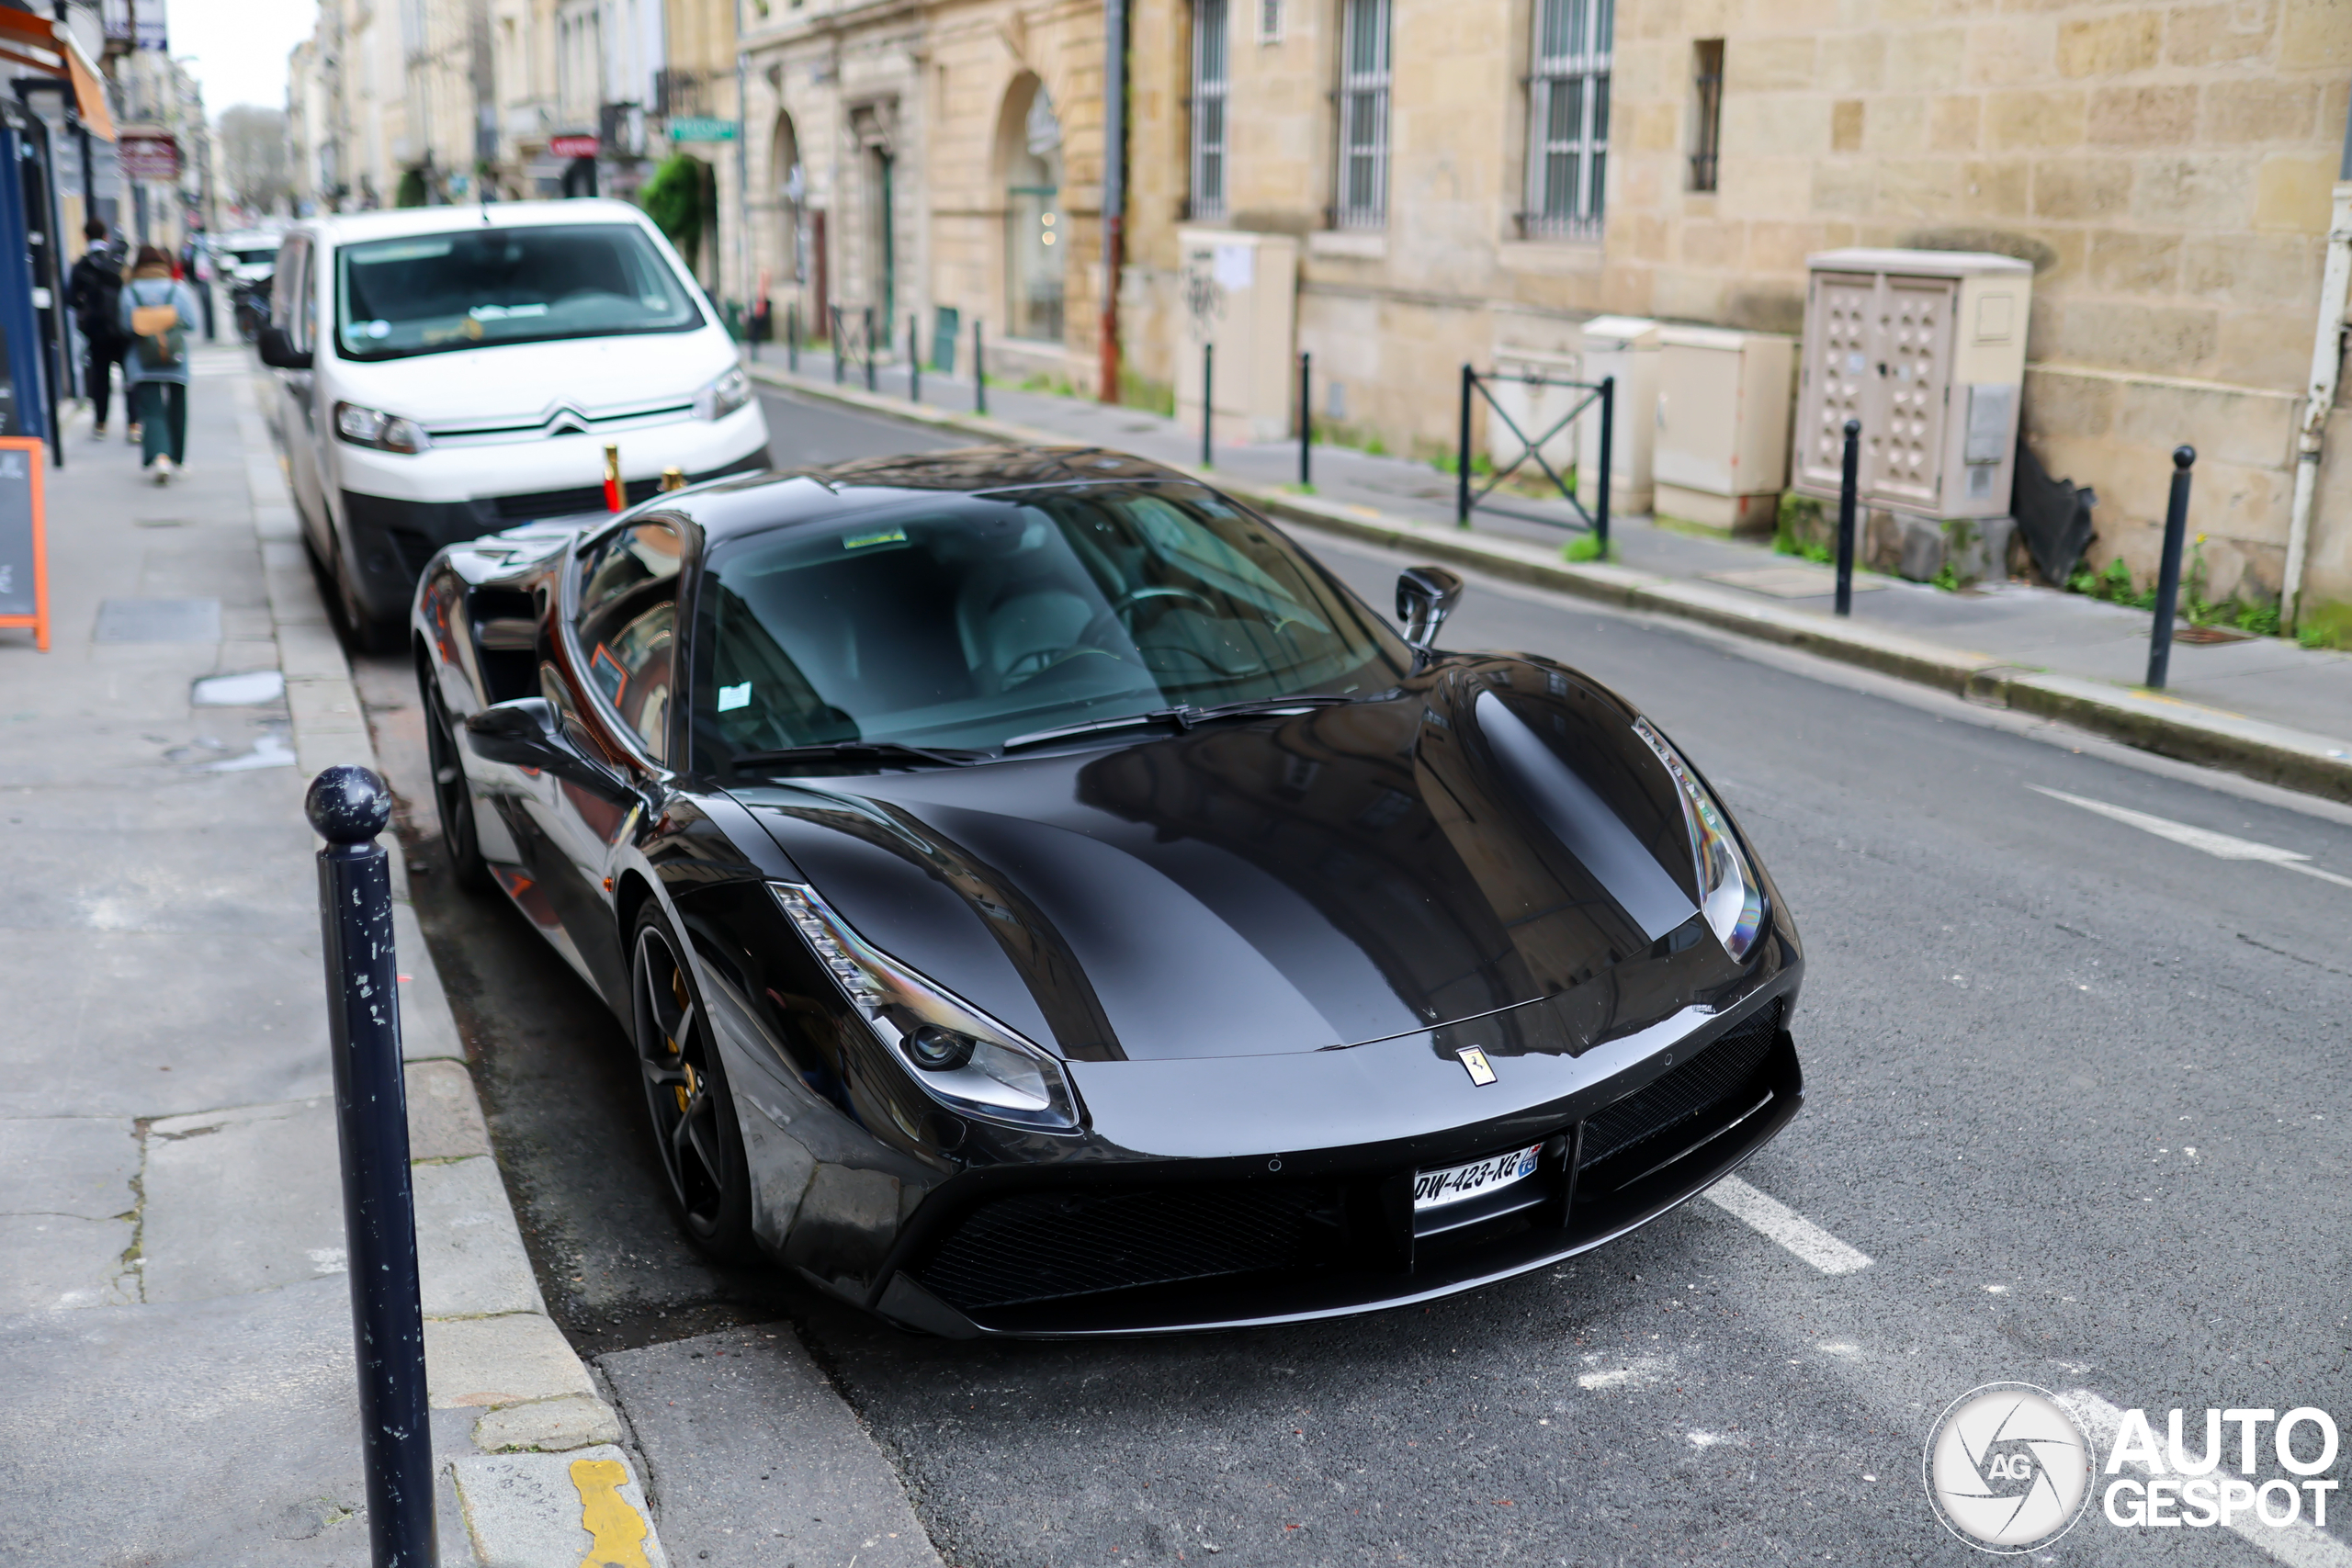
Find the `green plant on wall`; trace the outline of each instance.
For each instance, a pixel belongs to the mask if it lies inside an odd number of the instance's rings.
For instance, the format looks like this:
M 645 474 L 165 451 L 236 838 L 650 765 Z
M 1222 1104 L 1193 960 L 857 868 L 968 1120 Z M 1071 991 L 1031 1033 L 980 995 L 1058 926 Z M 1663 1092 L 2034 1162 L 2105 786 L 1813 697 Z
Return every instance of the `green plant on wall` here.
M 415 208 L 426 205 L 428 194 L 426 179 L 423 168 L 411 166 L 402 172 L 395 191 L 394 205 L 400 208 Z
M 690 270 L 697 269 L 700 245 L 715 208 L 715 175 L 709 164 L 690 153 L 679 152 L 665 160 L 639 192 L 639 203 L 684 259 Z

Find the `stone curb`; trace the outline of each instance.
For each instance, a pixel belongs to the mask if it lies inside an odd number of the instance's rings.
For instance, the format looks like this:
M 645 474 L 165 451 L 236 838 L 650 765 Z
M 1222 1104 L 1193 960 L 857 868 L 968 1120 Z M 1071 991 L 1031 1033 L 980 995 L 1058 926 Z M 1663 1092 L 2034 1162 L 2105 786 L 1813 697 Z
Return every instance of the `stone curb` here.
M 2231 771 L 2279 786 L 2352 805 L 2352 739 L 2330 738 L 2136 689 L 2044 671 L 2000 658 L 1748 599 L 1732 591 L 1601 563 L 1570 563 L 1541 546 L 1409 521 L 1368 507 L 1298 495 L 1171 464 L 1285 522 L 1634 611 L 1669 615 L 1817 655 L 1951 693 L 1970 701 L 2051 719 L 2170 758 Z M 925 406 L 754 364 L 750 374 L 770 387 L 902 421 L 995 441 L 1064 444 L 1069 437 L 989 417 Z
M 440 1218 L 444 1234 L 421 1235 L 429 1401 L 434 1410 L 481 1410 L 470 1429 L 477 1456 L 437 1455 L 456 1484 L 478 1560 L 487 1563 L 577 1563 L 601 1544 L 636 1539 L 650 1562 L 665 1562 L 631 1459 L 617 1447 L 622 1427 L 566 1337 L 547 1314 L 492 1151 L 458 1028 L 410 899 L 404 858 L 394 845 L 391 861 L 404 1061 L 421 1234 Z M 316 591 L 270 435 L 255 406 L 250 378 L 236 378 L 234 402 L 300 774 L 306 779 L 335 762 L 379 766 L 349 663 Z M 563 1462 L 568 1450 L 585 1452 L 579 1463 Z

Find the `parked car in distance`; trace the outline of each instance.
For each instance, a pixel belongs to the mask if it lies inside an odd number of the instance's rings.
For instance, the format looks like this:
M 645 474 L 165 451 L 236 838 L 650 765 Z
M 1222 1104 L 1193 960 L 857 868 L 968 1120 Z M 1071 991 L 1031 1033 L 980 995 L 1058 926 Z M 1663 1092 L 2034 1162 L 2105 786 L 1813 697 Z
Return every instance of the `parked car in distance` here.
M 415 209 L 305 220 L 284 235 L 259 355 L 277 374 L 276 414 L 306 543 L 334 585 L 346 626 L 364 646 L 396 641 L 420 572 L 441 547 L 525 523 L 605 511 L 604 446 L 616 443 L 628 498 L 650 497 L 670 467 L 696 480 L 768 468 L 768 429 L 720 318 L 662 235 L 637 208 L 616 201 L 576 200 Z
M 1323 1317 L 1443 1298 L 1604 1245 L 1707 1189 L 1788 1125 L 1804 1093 L 1791 1027 L 1804 968 L 1797 931 L 1743 830 L 1675 744 L 1620 695 L 1541 655 L 1439 650 L 1433 639 L 1464 585 L 1443 568 L 1409 568 L 1396 587 L 1403 636 L 1261 517 L 1184 474 L 1099 448 L 996 447 L 882 458 L 691 487 L 593 526 L 534 526 L 447 548 L 421 582 L 411 632 L 449 873 L 511 901 L 625 1024 L 673 1209 L 692 1242 L 719 1258 L 769 1258 L 820 1288 L 906 1326 L 954 1337 L 1151 1333 Z
M 254 341 L 267 320 L 271 282 L 281 241 L 280 233 L 255 230 L 230 231 L 209 242 L 217 280 L 227 288 L 240 336 L 246 341 Z

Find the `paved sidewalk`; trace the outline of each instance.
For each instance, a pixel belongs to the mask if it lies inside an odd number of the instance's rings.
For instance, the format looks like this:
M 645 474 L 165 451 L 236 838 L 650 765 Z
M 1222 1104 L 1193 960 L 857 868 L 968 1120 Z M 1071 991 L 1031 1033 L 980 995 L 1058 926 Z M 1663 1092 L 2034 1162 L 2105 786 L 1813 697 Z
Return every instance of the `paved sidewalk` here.
M 1611 564 L 1571 566 L 1558 552 L 1568 533 L 1526 517 L 1565 517 L 1564 505 L 1497 495 L 1519 518 L 1476 512 L 1470 531 L 1454 526 L 1454 479 L 1427 464 L 1318 445 L 1312 453 L 1314 494 L 1298 492 L 1296 443 L 1216 446 L 1215 480 L 1284 521 L 1422 551 L 1431 558 L 1807 649 L 1984 701 L 2064 720 L 2185 760 L 2224 766 L 2289 786 L 2352 802 L 2352 653 L 2306 649 L 2277 637 L 2173 648 L 2169 689 L 2161 694 L 2143 690 L 2150 615 L 2035 585 L 2001 583 L 1957 593 L 1873 573 L 1859 574 L 1852 617 L 1833 617 L 1834 573 L 1770 550 L 1769 543 L 1696 536 L 1639 516 L 1613 518 Z M 856 367 L 837 386 L 829 356 L 804 352 L 797 376 L 771 345 L 752 369 L 768 385 L 965 431 L 978 439 L 1039 438 L 1108 446 L 1197 471 L 1202 455 L 1199 434 L 1154 413 L 989 385 L 988 419 L 977 417 L 971 380 L 924 374 L 921 406 L 909 404 L 903 367 L 881 366 L 870 396 Z
M 321 608 L 239 351 L 200 347 L 194 355 L 187 471 L 171 488 L 145 484 L 133 449 L 70 425 L 67 468 L 49 479 L 53 651 L 0 631 L 0 1559 L 10 1562 L 365 1563 L 368 1556 L 306 780 L 321 766 L 374 759 L 350 672 Z M 662 1562 L 613 1411 L 547 1315 L 490 1146 L 461 1046 L 400 879 L 396 919 L 445 1562 L 574 1568 L 595 1548 L 631 1545 L 582 1527 L 592 1498 L 600 1517 L 642 1524 L 634 1554 L 611 1561 Z

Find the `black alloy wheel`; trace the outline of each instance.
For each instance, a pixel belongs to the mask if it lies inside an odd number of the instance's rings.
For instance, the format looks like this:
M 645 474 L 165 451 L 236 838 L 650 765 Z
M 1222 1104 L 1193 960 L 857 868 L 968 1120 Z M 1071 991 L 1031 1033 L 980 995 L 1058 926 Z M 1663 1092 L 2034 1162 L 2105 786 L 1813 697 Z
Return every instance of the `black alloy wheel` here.
M 726 1077 L 692 976 L 659 906 L 649 901 L 638 919 L 633 945 L 632 990 L 634 1032 L 652 1130 L 682 1224 L 695 1246 L 720 1261 L 750 1261 L 757 1255 L 751 1230 L 751 1197 L 744 1148 Z
M 460 886 L 485 893 L 496 886 L 487 862 L 481 854 L 474 804 L 467 781 L 454 724 L 427 665 L 419 663 L 419 687 L 424 707 L 435 804 L 452 874 Z

